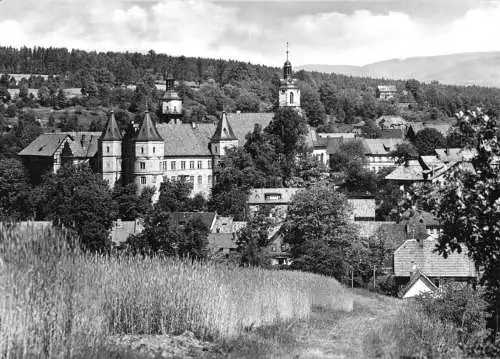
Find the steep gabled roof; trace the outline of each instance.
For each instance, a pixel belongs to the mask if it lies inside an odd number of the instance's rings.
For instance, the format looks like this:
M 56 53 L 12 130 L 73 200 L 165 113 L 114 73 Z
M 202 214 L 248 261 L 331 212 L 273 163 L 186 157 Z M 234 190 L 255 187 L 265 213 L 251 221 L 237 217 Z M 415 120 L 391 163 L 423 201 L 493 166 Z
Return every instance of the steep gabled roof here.
M 174 224 L 179 225 L 183 225 L 192 220 L 199 219 L 206 227 L 209 232 L 212 232 L 217 216 L 215 212 L 172 212 L 170 217 L 170 221 Z
M 427 239 L 421 240 L 411 239 L 404 242 L 394 253 L 394 276 L 409 277 L 414 268 L 420 270 L 430 277 L 454 277 L 471 278 L 477 275 L 474 263 L 468 256 L 466 247 L 462 247 L 461 253 L 456 252 L 450 253 L 446 259 L 434 251 L 438 241 L 430 235 Z
M 21 151 L 17 155 L 24 156 L 33 156 L 52 157 L 57 150 L 66 139 L 69 135 L 65 133 L 46 133 L 40 135 Z
M 363 139 L 361 140 L 366 150 L 365 154 L 378 155 L 389 155 L 389 153 L 396 149 L 397 145 L 404 143 L 403 139 L 390 138 L 388 139 Z
M 137 142 L 160 141 L 165 141 L 159 134 L 156 127 L 154 122 L 151 118 L 148 111 L 146 112 L 143 121 L 136 137 Z
M 115 119 L 114 112 L 111 112 L 110 118 L 108 120 L 105 128 L 102 134 L 101 139 L 103 141 L 120 141 L 122 140 L 122 136 L 121 134 L 118 126 Z
M 84 158 L 91 158 L 96 155 L 98 148 L 98 140 L 101 135 L 101 132 L 61 132 L 57 133 L 45 133 L 40 135 L 25 148 L 19 152 L 19 156 L 31 156 L 52 157 L 64 142 L 68 142 L 73 157 Z
M 230 123 L 225 112 L 223 112 L 220 119 L 219 120 L 214 134 L 211 140 L 211 141 L 230 140 L 238 140 L 234 133 Z
M 409 282 L 398 295 L 402 298 L 406 298 L 410 297 L 408 294 L 415 284 L 420 281 L 423 284 L 430 290 L 428 291 L 433 291 L 438 289 L 436 285 L 423 273 L 419 270 L 417 270 L 411 277 Z

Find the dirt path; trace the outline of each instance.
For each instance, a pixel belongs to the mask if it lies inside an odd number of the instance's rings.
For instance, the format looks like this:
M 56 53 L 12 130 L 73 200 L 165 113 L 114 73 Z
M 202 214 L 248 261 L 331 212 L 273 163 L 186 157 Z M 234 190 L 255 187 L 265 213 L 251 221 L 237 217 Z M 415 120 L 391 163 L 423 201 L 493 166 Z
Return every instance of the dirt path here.
M 381 321 L 388 319 L 396 313 L 399 303 L 397 299 L 360 292 L 355 292 L 354 310 L 350 313 L 343 313 L 324 311 L 315 311 L 312 316 L 306 329 L 301 331 L 301 336 L 298 338 L 299 344 L 294 354 L 289 357 L 295 358 L 364 358 L 363 349 L 363 340 L 366 333 L 371 329 L 380 324 Z

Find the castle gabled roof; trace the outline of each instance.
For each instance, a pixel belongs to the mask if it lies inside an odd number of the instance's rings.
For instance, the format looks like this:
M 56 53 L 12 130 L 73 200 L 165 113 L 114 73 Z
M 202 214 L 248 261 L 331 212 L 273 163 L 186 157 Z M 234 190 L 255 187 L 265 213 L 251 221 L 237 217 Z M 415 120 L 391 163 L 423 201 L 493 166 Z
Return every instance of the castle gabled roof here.
M 159 134 L 154 122 L 151 118 L 148 111 L 146 112 L 142 123 L 136 137 L 137 142 L 160 141 L 165 141 Z
M 238 140 L 238 139 L 235 135 L 225 112 L 223 112 L 221 117 L 219 121 L 218 122 L 217 127 L 213 136 L 212 137 L 212 141 L 229 140 Z
M 108 120 L 105 128 L 102 134 L 101 139 L 103 141 L 120 141 L 122 140 L 122 136 L 121 134 L 118 126 L 115 119 L 114 112 L 111 112 L 110 118 Z

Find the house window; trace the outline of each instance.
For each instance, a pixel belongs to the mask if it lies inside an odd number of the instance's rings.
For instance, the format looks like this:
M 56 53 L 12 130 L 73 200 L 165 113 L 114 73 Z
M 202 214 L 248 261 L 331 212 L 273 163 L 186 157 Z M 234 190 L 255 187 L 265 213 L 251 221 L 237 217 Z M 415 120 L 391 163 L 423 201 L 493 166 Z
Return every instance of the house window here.
M 177 162 L 173 161 L 171 163 L 171 170 L 175 170 L 176 168 L 176 163 Z
M 209 186 L 212 185 L 212 175 L 208 175 L 208 184 Z
M 294 96 L 293 92 L 290 92 L 290 104 L 293 104 L 294 102 Z
M 202 185 L 202 177 L 203 176 L 199 175 L 197 180 L 198 184 L 198 185 Z
M 194 176 L 189 176 L 189 182 L 194 183 Z
M 155 147 L 153 147 L 153 155 L 155 152 Z
M 197 167 L 198 169 L 202 169 L 202 161 L 197 161 Z
M 186 161 L 181 161 L 181 169 L 185 169 L 186 167 Z
M 143 155 L 144 151 L 144 147 L 141 147 L 141 152 Z
M 145 162 L 140 162 L 140 169 L 144 170 L 145 168 Z
M 110 148 L 108 145 L 106 148 L 106 152 L 109 153 L 110 152 Z
M 195 161 L 190 161 L 190 169 L 194 169 L 195 167 Z
M 141 184 L 146 184 L 146 177 L 144 176 L 142 176 L 140 180 L 141 182 Z
M 155 174 L 152 179 L 152 183 L 156 183 L 157 179 L 157 177 Z
M 212 160 L 208 160 L 208 168 L 211 169 L 212 167 Z

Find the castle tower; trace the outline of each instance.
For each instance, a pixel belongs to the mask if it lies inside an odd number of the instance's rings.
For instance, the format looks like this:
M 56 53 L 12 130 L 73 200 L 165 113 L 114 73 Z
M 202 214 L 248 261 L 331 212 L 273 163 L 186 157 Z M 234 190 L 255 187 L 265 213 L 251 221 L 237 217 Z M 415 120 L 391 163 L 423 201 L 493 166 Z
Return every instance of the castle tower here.
M 122 171 L 122 136 L 115 119 L 114 112 L 112 111 L 105 128 L 99 140 L 100 165 L 103 177 L 103 179 L 108 181 L 110 187 L 113 188 L 116 182 L 120 179 Z
M 283 68 L 283 77 L 280 81 L 279 94 L 279 107 L 287 107 L 300 108 L 300 90 L 298 86 L 297 81 L 293 78 L 293 74 L 291 62 L 290 63 L 289 58 L 288 42 L 287 44 L 286 57 L 286 61 Z
M 233 147 L 237 147 L 239 143 L 238 139 L 235 135 L 233 130 L 227 118 L 227 113 L 223 112 L 218 122 L 217 127 L 214 133 L 210 142 L 211 151 L 214 156 L 224 156 L 227 149 Z
M 177 122 L 182 119 L 182 101 L 178 94 L 174 89 L 174 79 L 172 75 L 167 73 L 165 76 L 166 82 L 166 91 L 164 96 L 162 100 L 162 117 L 165 122 L 169 122 L 173 120 Z
M 147 110 L 143 121 L 138 131 L 134 141 L 135 159 L 134 157 L 133 177 L 138 189 L 138 194 L 146 187 L 155 187 L 156 191 L 152 201 L 157 201 L 159 195 L 159 190 L 162 179 L 162 161 L 164 157 L 164 140 L 159 134 L 154 122 L 151 118 Z

